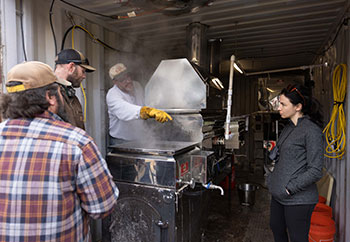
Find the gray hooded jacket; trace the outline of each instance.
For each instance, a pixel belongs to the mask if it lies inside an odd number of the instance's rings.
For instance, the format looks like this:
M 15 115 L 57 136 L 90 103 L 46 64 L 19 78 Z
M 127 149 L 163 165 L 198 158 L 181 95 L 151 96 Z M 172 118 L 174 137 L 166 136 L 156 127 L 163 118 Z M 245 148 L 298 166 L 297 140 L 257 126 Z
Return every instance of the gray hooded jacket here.
M 290 121 L 283 130 L 278 142 L 282 144 L 279 148 L 279 159 L 275 166 L 274 171 L 267 176 L 267 185 L 273 198 L 284 205 L 316 204 L 318 201 L 318 193 L 316 183 L 322 176 L 322 170 L 324 158 L 323 153 L 324 146 L 323 143 L 323 135 L 321 129 L 314 123 L 310 120 L 308 116 L 304 116 L 298 119 L 297 125 Z M 290 193 L 290 196 L 286 191 L 287 188 Z

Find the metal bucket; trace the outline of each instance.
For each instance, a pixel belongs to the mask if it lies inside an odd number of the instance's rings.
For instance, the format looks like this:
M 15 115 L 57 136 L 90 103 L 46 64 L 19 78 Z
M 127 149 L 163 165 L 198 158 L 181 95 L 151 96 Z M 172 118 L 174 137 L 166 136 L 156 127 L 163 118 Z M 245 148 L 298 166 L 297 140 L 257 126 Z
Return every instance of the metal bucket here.
M 255 192 L 258 188 L 256 185 L 247 183 L 242 183 L 237 186 L 239 199 L 241 205 L 248 206 L 254 205 L 255 201 Z

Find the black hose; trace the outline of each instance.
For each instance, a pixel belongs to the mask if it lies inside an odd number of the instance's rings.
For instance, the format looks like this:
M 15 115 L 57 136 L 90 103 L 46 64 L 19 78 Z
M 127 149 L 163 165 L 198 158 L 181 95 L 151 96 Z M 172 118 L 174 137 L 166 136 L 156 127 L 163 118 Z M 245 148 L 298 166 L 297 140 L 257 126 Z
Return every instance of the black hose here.
M 63 37 L 61 45 L 61 52 L 64 48 L 64 45 L 66 38 L 68 34 L 73 28 L 75 26 L 71 26 L 71 27 L 67 29 Z
M 27 56 L 25 46 L 24 32 L 23 27 L 23 0 L 20 0 L 20 11 L 21 9 L 20 18 L 20 24 L 21 30 L 22 44 L 23 52 L 25 61 L 27 61 Z
M 53 35 L 55 50 L 55 57 L 57 54 L 57 43 L 55 34 L 53 25 L 52 21 L 52 17 L 53 13 L 52 11 L 55 0 L 52 0 L 51 7 L 50 5 L 49 17 L 51 30 Z
M 71 30 L 75 27 L 76 28 L 84 31 L 85 32 L 87 31 L 79 26 L 75 25 L 76 26 L 72 26 L 67 29 L 63 37 L 61 47 L 61 52 L 64 48 L 65 41 L 67 37 L 67 36 Z M 114 48 L 102 41 L 97 38 L 95 40 L 100 43 L 104 46 L 112 50 L 119 52 L 130 53 L 125 51 L 124 51 Z

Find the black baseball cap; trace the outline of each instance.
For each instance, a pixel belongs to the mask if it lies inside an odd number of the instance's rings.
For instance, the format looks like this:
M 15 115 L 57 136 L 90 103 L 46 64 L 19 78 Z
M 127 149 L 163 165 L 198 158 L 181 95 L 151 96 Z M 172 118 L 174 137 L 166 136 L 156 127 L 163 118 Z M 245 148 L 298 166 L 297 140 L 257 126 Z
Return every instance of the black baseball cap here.
M 55 61 L 56 64 L 68 64 L 71 62 L 72 62 L 86 69 L 86 72 L 92 72 L 96 70 L 97 69 L 89 65 L 89 62 L 87 58 L 80 52 L 76 50 L 72 49 L 64 49 L 56 56 Z

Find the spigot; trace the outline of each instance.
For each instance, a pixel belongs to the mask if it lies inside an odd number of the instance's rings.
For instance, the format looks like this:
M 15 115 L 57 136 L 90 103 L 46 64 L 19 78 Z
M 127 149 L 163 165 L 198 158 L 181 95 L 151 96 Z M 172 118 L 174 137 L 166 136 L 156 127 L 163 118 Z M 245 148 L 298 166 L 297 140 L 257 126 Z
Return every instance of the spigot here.
M 193 178 L 191 178 L 190 181 L 185 181 L 181 180 L 181 179 L 177 181 L 179 183 L 189 185 L 193 190 L 195 187 L 195 182 Z
M 207 189 L 217 189 L 221 191 L 221 195 L 224 195 L 224 189 L 223 191 L 222 187 L 215 185 L 210 182 L 206 184 L 202 183 L 202 186 L 206 188 Z

